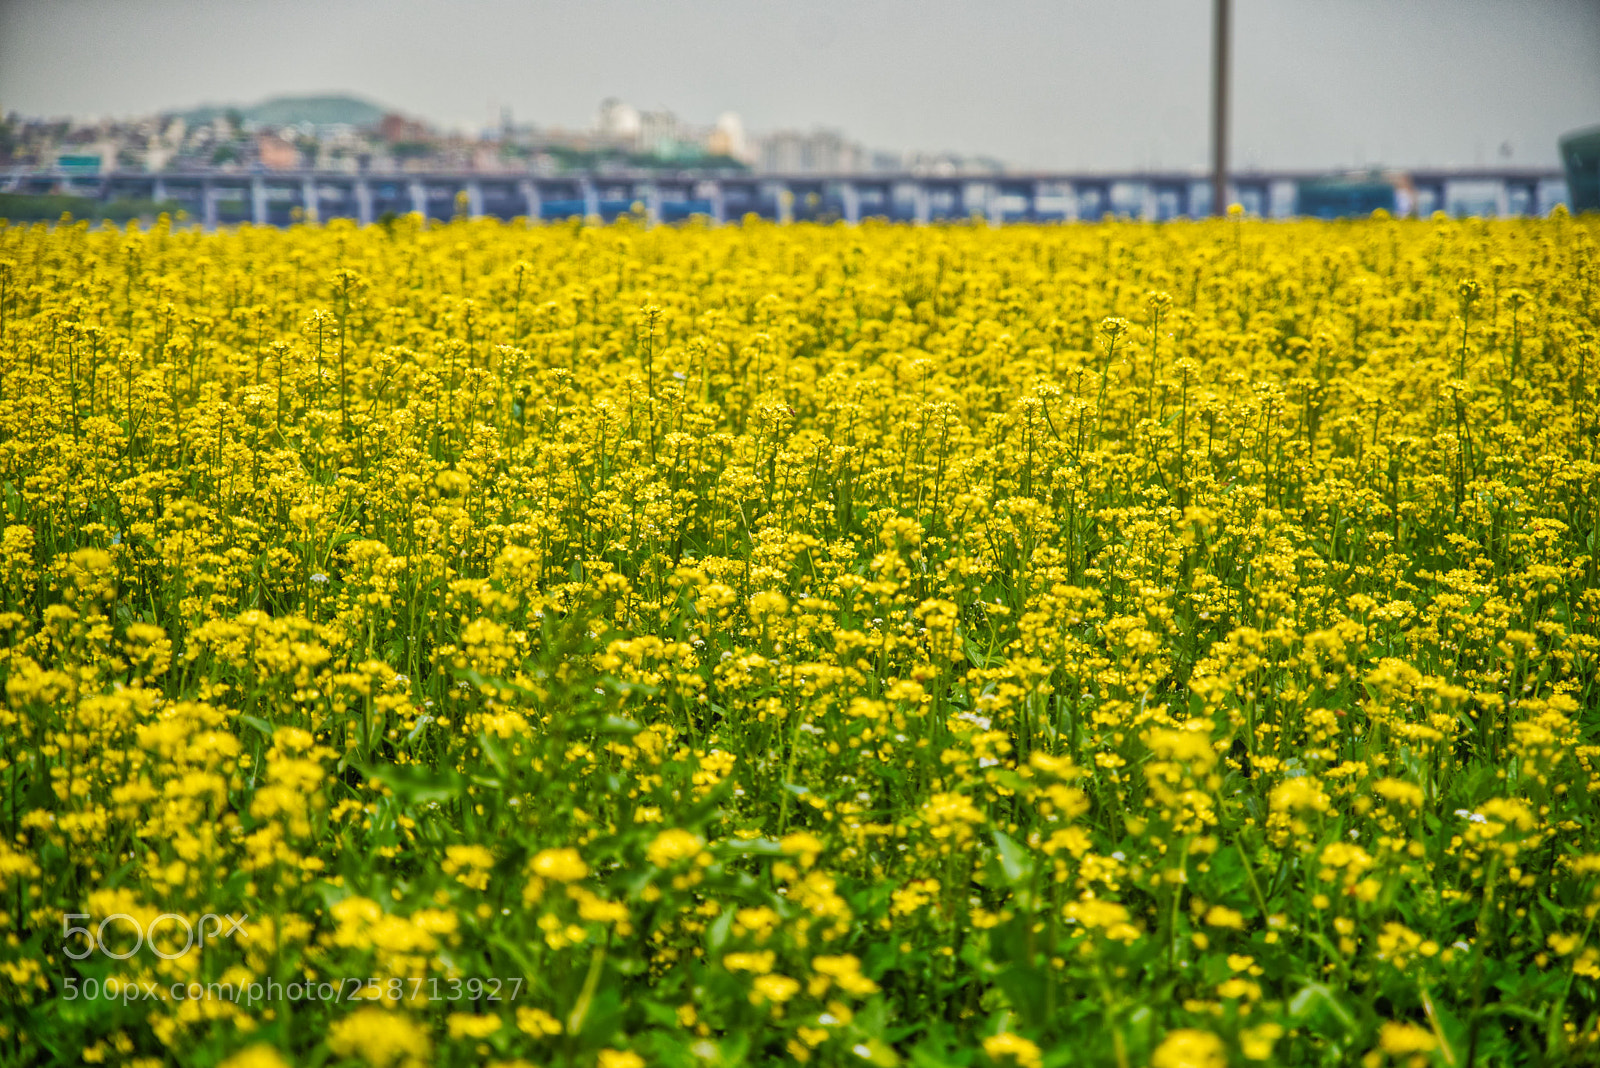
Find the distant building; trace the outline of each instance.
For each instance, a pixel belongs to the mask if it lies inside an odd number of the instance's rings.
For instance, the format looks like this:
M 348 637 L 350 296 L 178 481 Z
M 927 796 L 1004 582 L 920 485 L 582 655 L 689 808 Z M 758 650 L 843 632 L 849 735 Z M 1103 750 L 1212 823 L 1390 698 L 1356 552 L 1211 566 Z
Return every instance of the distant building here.
M 1600 210 L 1600 125 L 1567 133 L 1559 141 L 1572 209 L 1578 211 Z
M 865 169 L 866 154 L 859 144 L 846 140 L 840 131 L 828 129 L 818 129 L 808 132 L 787 130 L 774 132 L 759 139 L 756 157 L 758 170 L 769 173 L 854 173 Z
M 601 102 L 596 124 L 596 131 L 602 139 L 621 141 L 637 141 L 641 132 L 642 123 L 640 111 L 632 106 L 616 98 L 609 98 Z
M 1302 216 L 1325 219 L 1365 217 L 1380 210 L 1396 215 L 1409 215 L 1414 208 L 1415 193 L 1407 176 L 1399 172 L 1373 172 L 1335 175 L 1303 180 L 1296 184 L 1294 214 Z
M 57 170 L 70 175 L 94 175 L 100 173 L 104 157 L 99 153 L 72 152 L 56 154 L 55 165 Z
M 301 153 L 295 144 L 273 133 L 261 133 L 256 136 L 256 151 L 259 162 L 265 169 L 278 171 L 298 169 L 301 165 Z
M 397 113 L 392 112 L 384 115 L 378 124 L 378 135 L 382 140 L 391 144 L 427 142 L 433 140 L 433 132 L 426 124 Z
M 668 158 L 679 154 L 680 131 L 677 116 L 668 110 L 638 112 L 638 149 L 650 154 Z
M 743 126 L 742 120 L 738 113 L 729 111 L 720 114 L 707 141 L 707 151 L 713 155 L 725 156 L 743 162 L 750 162 L 750 150 Z

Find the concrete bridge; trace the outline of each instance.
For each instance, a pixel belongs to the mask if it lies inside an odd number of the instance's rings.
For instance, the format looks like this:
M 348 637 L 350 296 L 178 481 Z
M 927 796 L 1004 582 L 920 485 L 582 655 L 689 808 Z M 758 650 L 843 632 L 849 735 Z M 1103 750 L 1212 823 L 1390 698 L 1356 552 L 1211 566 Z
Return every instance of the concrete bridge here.
M 298 219 L 350 218 L 365 226 L 393 213 L 445 220 L 458 215 L 547 220 L 579 217 L 609 220 L 637 212 L 650 222 L 672 222 L 700 214 L 719 224 L 752 214 L 777 221 L 841 220 L 854 224 L 869 216 L 919 223 L 980 217 L 990 222 L 1095 220 L 1106 214 L 1158 220 L 1209 214 L 1210 178 L 1192 172 L 1034 173 L 964 176 L 899 173 L 843 174 L 707 174 L 648 171 L 548 176 L 519 173 L 446 172 L 369 174 L 306 170 L 256 173 L 115 171 L 88 176 L 49 171 L 13 172 L 0 178 L 0 188 L 14 192 L 64 192 L 105 201 L 132 199 L 175 203 L 208 228 L 233 224 L 286 225 Z M 1402 214 L 1542 215 L 1567 196 L 1561 170 L 1486 168 L 1412 171 L 1398 183 Z M 1230 180 L 1230 197 L 1255 216 L 1284 217 L 1293 214 L 1298 182 L 1326 177 L 1325 172 L 1237 172 Z

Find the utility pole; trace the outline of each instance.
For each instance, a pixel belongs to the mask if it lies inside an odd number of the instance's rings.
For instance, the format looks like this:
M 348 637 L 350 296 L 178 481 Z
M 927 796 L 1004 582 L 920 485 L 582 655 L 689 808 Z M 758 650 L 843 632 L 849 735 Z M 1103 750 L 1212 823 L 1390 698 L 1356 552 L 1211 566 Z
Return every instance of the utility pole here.
M 1212 124 L 1212 215 L 1223 216 L 1227 210 L 1229 85 L 1230 0 L 1214 0 Z

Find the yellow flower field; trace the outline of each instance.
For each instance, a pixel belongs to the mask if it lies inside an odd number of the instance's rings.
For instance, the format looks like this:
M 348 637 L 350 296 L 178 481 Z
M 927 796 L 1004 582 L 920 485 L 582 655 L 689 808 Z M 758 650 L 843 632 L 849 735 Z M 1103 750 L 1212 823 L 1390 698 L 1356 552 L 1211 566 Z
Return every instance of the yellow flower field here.
M 1560 215 L 1535 221 L 1211 222 L 990 228 L 524 226 L 478 221 L 260 229 L 0 227 L 0 931 L 0 1064 L 190 1065 L 955 1066 L 1566 1063 L 1600 1056 L 1600 688 L 1599 223 Z

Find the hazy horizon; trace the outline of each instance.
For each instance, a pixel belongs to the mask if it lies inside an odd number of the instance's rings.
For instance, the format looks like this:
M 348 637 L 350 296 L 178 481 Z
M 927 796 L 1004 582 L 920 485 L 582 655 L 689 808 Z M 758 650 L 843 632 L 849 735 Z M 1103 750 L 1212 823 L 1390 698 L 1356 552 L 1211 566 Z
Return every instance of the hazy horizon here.
M 1208 0 L 967 3 L 950 0 L 758 4 L 713 0 L 671 6 L 642 0 L 601 0 L 580 6 L 489 0 L 444 4 L 412 0 L 14 0 L 0 4 L 0 108 L 35 117 L 127 117 L 208 104 L 251 104 L 276 95 L 349 94 L 452 128 L 479 130 L 507 107 L 518 122 L 573 128 L 589 127 L 601 98 L 613 96 L 699 124 L 736 110 L 749 130 L 831 127 L 872 148 L 989 154 L 1017 167 L 1202 167 L 1207 159 L 1211 5 Z M 1559 134 L 1600 121 L 1600 4 L 1578 0 L 1234 0 L 1232 162 L 1235 167 L 1556 165 Z

